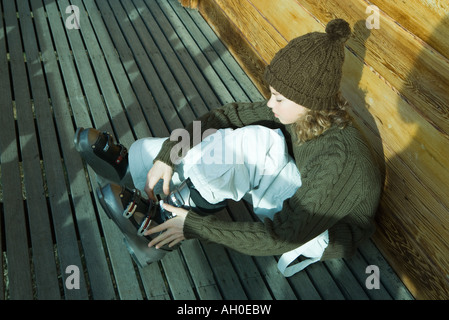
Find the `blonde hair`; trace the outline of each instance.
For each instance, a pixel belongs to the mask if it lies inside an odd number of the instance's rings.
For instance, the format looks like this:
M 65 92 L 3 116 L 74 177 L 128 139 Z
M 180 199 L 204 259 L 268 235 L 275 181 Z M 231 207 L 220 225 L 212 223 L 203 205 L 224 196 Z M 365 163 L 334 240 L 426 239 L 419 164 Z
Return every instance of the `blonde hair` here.
M 334 125 L 342 129 L 352 122 L 352 119 L 347 110 L 350 104 L 339 93 L 338 95 L 337 104 L 335 108 L 323 110 L 308 110 L 304 116 L 303 116 L 293 124 L 294 131 L 297 139 L 297 143 L 301 144 L 317 137 L 321 135 L 331 127 Z

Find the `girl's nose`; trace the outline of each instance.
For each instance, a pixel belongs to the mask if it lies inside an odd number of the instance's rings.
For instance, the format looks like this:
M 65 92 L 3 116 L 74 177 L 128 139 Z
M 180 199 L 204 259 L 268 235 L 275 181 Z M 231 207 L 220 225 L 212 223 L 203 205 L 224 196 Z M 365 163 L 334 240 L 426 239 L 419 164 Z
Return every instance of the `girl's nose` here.
M 272 95 L 267 103 L 267 106 L 272 109 L 274 108 L 275 100 L 275 99 L 274 95 Z

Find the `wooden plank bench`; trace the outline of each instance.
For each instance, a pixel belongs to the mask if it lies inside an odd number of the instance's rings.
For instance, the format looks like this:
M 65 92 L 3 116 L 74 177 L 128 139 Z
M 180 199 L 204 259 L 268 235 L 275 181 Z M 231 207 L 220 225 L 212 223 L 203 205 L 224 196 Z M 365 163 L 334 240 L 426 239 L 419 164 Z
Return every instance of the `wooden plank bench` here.
M 323 32 L 330 19 L 343 18 L 352 26 L 353 34 L 346 44 L 346 59 L 343 67 L 342 94 L 350 102 L 352 115 L 370 142 L 385 174 L 385 181 L 380 208 L 376 220 L 378 228 L 373 238 L 381 251 L 401 277 L 414 296 L 420 299 L 447 299 L 449 295 L 449 282 L 447 274 L 449 267 L 448 229 L 449 197 L 447 182 L 449 178 L 448 152 L 449 148 L 447 112 L 449 103 L 449 70 L 448 39 L 445 35 L 449 32 L 449 4 L 418 1 L 405 3 L 399 0 L 385 1 L 352 0 L 343 2 L 336 0 L 319 1 L 307 0 L 283 0 L 279 1 L 261 0 L 179 0 L 186 6 L 196 8 L 207 21 L 261 91 L 268 97 L 267 85 L 263 79 L 263 71 L 276 52 L 290 40 L 303 34 L 316 31 Z
M 2 0 L 0 7 L 0 131 L 1 172 L 0 188 L 1 212 L 0 227 L 2 255 L 0 267 L 3 277 L 0 283 L 0 299 L 200 299 L 265 299 L 414 299 L 370 240 L 353 258 L 317 263 L 291 278 L 284 278 L 277 270 L 277 257 L 249 257 L 217 245 L 193 240 L 185 241 L 179 250 L 166 255 L 161 261 L 142 269 L 136 267 L 123 244 L 120 232 L 104 213 L 92 191 L 96 183 L 94 174 L 82 161 L 73 146 L 73 136 L 77 126 L 94 127 L 111 132 L 122 143 L 128 146 L 137 139 L 149 136 L 168 136 L 172 130 L 183 127 L 207 111 L 232 101 L 255 101 L 263 99 L 262 95 L 209 26 L 197 11 L 183 8 L 178 1 L 128 0 L 40 0 L 18 1 Z M 232 203 L 219 214 L 221 219 L 248 220 L 253 218 L 245 203 Z M 369 265 L 379 266 L 381 289 L 367 289 L 366 281 L 370 274 L 365 271 Z M 68 29 L 66 23 L 73 13 L 65 11 L 70 4 L 80 8 L 80 29 Z M 69 265 L 80 269 L 79 279 L 74 280 Z M 79 288 L 69 286 L 79 282 Z

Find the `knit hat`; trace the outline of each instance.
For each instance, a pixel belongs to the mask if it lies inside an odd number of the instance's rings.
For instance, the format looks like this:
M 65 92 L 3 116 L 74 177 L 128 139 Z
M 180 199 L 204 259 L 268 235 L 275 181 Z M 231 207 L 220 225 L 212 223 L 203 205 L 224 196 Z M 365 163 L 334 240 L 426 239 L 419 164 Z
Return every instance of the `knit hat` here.
M 278 51 L 266 69 L 264 74 L 266 82 L 285 97 L 309 109 L 316 110 L 325 110 L 335 107 L 342 77 L 342 68 L 344 60 L 344 45 L 351 35 L 351 29 L 348 23 L 342 19 L 336 19 L 328 22 L 324 33 L 316 32 L 309 33 L 291 40 L 285 47 Z

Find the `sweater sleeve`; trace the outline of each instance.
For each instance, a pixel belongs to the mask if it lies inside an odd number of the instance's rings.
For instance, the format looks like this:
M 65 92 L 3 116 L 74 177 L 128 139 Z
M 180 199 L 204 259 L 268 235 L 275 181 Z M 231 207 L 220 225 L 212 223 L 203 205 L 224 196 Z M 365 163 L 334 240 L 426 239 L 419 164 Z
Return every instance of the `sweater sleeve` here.
M 238 128 L 253 124 L 267 125 L 276 121 L 271 111 L 267 106 L 267 101 L 252 103 L 231 103 L 219 108 L 214 109 L 202 116 L 197 120 L 189 124 L 185 129 L 189 139 L 187 148 L 191 148 L 201 141 L 206 130 L 229 128 Z M 177 136 L 173 135 L 165 141 L 159 153 L 153 161 L 161 161 L 173 167 L 174 165 L 172 152 L 176 152 L 178 159 L 182 158 L 181 149 L 173 149 L 180 143 Z M 195 125 L 200 127 L 200 132 L 195 132 Z M 200 136 L 200 139 L 194 136 Z
M 314 156 L 308 157 L 306 163 L 301 164 L 302 184 L 293 197 L 284 202 L 283 209 L 274 216 L 273 220 L 267 219 L 263 222 L 228 222 L 222 221 L 213 216 L 203 217 L 189 211 L 184 226 L 184 233 L 187 238 L 197 238 L 222 244 L 242 253 L 250 255 L 277 255 L 295 249 L 325 231 L 330 229 L 338 222 L 342 221 L 362 199 L 361 195 L 364 189 L 359 184 L 361 180 L 361 172 L 356 164 L 356 160 L 339 141 L 332 142 L 329 138 L 325 144 L 321 144 L 322 149 L 314 147 Z

